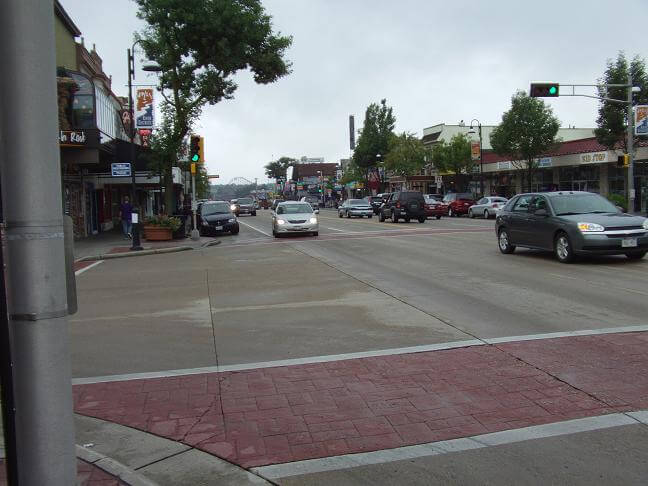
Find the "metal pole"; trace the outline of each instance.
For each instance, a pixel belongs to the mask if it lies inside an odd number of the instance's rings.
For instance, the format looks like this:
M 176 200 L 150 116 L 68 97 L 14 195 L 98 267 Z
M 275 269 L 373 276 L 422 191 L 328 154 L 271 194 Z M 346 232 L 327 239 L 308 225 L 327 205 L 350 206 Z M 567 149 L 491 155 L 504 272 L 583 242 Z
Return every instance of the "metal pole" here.
M 131 197 L 132 213 L 131 217 L 132 225 L 132 240 L 131 251 L 136 251 L 143 250 L 140 240 L 140 224 L 139 217 L 140 213 L 136 197 L 136 175 L 135 160 L 136 156 L 135 143 L 135 132 L 134 103 L 132 93 L 132 80 L 135 76 L 134 63 L 134 49 L 135 43 L 132 48 L 127 50 L 128 64 L 128 81 L 129 103 L 129 109 L 131 122 L 129 131 L 130 145 L 131 181 Z
M 13 363 L 17 474 L 20 485 L 39 485 L 68 486 L 76 483 L 76 465 L 70 361 L 68 344 L 63 217 L 59 149 L 55 135 L 58 131 L 54 21 L 53 3 L 36 0 L 8 0 L 3 3 L 3 13 L 0 17 L 0 46 L 4 72 L 0 78 L 1 107 L 0 112 L 0 153 L 3 206 L 6 219 L 6 285 L 11 291 L 7 301 Z
M 480 188 L 481 196 L 483 199 L 484 195 L 484 191 L 483 172 L 483 159 L 482 138 L 482 126 L 480 122 L 478 126 L 479 127 L 479 131 L 480 151 Z
M 633 85 L 632 76 L 630 72 L 628 75 L 627 102 L 627 116 L 628 120 L 627 125 L 627 149 L 629 158 L 628 175 L 628 212 L 634 212 L 635 204 L 634 167 L 634 149 L 633 145 L 634 139 L 634 128 L 633 105 L 633 98 L 632 89 Z
M 197 228 L 197 220 L 196 213 L 197 209 L 196 192 L 195 172 L 192 170 L 192 200 L 191 204 L 192 214 L 192 224 L 191 239 L 195 241 L 199 240 L 200 234 Z

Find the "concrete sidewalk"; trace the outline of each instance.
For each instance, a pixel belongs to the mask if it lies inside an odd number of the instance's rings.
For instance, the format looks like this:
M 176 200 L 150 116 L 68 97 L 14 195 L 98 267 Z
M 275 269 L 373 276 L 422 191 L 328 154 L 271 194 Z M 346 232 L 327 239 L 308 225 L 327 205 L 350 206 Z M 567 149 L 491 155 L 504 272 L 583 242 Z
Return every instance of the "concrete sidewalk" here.
M 627 413 L 648 408 L 648 351 L 648 331 L 532 340 L 416 353 L 234 371 L 103 382 L 74 386 L 75 412 L 139 429 L 201 450 L 247 468 L 376 451 L 455 439 L 592 417 Z

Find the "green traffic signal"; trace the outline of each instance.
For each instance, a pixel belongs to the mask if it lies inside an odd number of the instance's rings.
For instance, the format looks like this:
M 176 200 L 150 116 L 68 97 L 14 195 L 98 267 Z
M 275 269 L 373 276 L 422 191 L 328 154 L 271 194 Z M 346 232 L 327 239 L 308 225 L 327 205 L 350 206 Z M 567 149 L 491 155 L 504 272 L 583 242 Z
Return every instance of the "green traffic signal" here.
M 197 162 L 199 160 L 199 156 L 198 154 L 194 154 L 192 157 L 192 162 Z
M 557 93 L 557 90 L 556 86 L 551 86 L 549 89 L 549 93 L 553 95 Z
M 531 83 L 529 94 L 530 97 L 559 97 L 559 83 Z

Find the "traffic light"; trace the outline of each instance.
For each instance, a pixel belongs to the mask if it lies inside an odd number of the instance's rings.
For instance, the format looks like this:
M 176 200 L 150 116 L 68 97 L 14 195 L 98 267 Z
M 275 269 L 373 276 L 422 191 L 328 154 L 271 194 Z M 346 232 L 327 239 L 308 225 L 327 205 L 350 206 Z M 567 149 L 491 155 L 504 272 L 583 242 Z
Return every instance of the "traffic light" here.
M 623 154 L 618 156 L 617 161 L 617 168 L 625 168 L 629 167 L 630 158 L 628 154 Z
M 205 159 L 204 158 L 204 138 L 198 135 L 192 135 L 190 138 L 190 147 L 189 158 L 192 163 L 203 163 Z
M 559 83 L 531 83 L 530 88 L 530 97 L 559 97 Z

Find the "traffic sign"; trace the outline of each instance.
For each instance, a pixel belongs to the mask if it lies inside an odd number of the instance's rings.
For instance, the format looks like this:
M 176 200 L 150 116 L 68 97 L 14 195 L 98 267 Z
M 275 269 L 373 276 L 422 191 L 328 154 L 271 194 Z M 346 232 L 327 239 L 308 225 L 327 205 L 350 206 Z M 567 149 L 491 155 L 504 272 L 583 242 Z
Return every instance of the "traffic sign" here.
M 131 177 L 131 163 L 111 163 L 111 173 L 112 177 Z
M 217 175 L 208 175 L 208 178 L 211 179 L 216 179 L 220 177 L 220 176 L 216 174 Z

